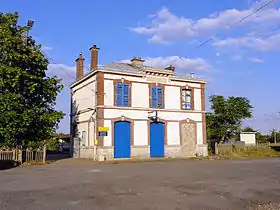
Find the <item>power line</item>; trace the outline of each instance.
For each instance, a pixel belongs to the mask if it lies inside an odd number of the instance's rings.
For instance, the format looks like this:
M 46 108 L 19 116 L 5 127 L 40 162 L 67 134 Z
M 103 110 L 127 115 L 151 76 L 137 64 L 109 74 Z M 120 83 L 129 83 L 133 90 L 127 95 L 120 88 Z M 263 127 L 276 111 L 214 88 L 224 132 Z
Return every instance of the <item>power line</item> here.
M 70 77 L 76 81 L 76 78 L 72 76 L 72 75 L 67 72 L 67 70 L 66 70 L 58 64 L 49 56 L 42 50 L 40 51 L 54 64 L 61 70 L 65 73 Z M 93 92 L 93 93 L 95 97 L 96 92 L 95 94 L 94 90 L 86 86 L 84 86 Z M 66 87 L 67 85 L 70 89 L 70 85 L 66 84 Z M 86 99 L 85 97 L 84 99 Z M 89 97 L 88 99 L 90 99 Z
M 234 26 L 239 24 L 241 23 L 248 18 L 254 14 L 258 12 L 276 0 L 270 0 L 259 7 L 252 12 L 247 15 L 238 21 L 233 25 Z M 196 48 L 199 48 L 210 42 L 214 40 L 214 38 L 220 35 L 221 34 L 223 33 L 221 32 L 220 32 L 216 34 L 205 41 L 199 44 Z M 229 26 L 227 27 L 233 27 L 231 26 Z
M 70 77 L 73 79 L 74 79 L 75 82 L 76 78 L 75 78 L 70 74 L 63 68 L 59 65 L 49 56 L 42 50 L 40 51 L 54 64 L 61 70 L 65 73 Z M 67 86 L 69 86 L 68 84 Z

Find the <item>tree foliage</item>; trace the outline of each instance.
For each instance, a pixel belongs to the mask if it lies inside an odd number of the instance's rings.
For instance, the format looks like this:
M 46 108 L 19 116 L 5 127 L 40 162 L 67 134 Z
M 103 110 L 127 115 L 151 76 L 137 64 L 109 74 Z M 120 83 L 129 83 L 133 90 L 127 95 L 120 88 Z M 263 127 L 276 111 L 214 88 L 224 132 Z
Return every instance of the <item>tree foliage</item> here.
M 48 62 L 41 50 L 41 46 L 36 44 L 32 37 L 27 35 L 31 28 L 26 26 L 18 26 L 18 13 L 8 13 L 6 14 L 0 13 L 0 136 L 2 143 L 8 146 L 25 145 L 34 144 L 45 139 L 49 139 L 60 121 L 64 114 L 55 110 L 54 108 L 57 95 L 62 89 L 61 81 L 54 77 L 46 77 Z
M 214 138 L 223 141 L 228 138 L 230 138 L 237 132 L 241 131 L 241 126 L 244 119 L 252 117 L 252 112 L 253 106 L 251 106 L 249 100 L 244 97 L 230 97 L 226 98 L 222 96 L 211 95 L 210 98 L 211 108 L 212 112 L 206 114 L 207 120 L 207 136 L 209 139 Z

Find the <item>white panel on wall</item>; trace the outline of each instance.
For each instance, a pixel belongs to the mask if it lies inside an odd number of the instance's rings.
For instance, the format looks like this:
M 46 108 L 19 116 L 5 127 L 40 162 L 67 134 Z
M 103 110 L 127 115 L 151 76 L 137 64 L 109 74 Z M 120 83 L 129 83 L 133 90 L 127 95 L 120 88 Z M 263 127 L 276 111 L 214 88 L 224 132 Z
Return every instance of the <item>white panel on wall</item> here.
M 182 82 L 184 81 L 180 82 L 182 81 L 172 81 L 168 84 L 182 86 L 186 86 L 187 85 L 191 87 L 199 88 L 202 86 L 200 85 L 202 84 L 198 83 Z
M 180 145 L 180 135 L 179 122 L 168 122 L 167 125 L 167 144 L 170 145 Z
M 137 146 L 147 146 L 148 144 L 148 134 L 147 121 L 134 121 L 134 145 Z
M 104 105 L 112 105 L 110 106 L 114 105 L 114 90 L 113 81 L 111 80 L 104 80 Z
M 104 146 L 112 146 L 112 131 L 111 124 L 111 120 L 104 120 L 104 127 L 108 127 L 109 129 L 108 135 L 106 136 L 104 136 L 103 140 Z
M 149 107 L 149 88 L 148 84 L 136 83 L 132 83 L 132 107 Z
M 165 86 L 165 109 L 180 109 L 180 87 L 170 86 Z
M 201 109 L 201 89 L 194 89 L 194 110 L 196 110 L 200 111 Z
M 116 74 L 104 74 L 104 78 L 107 79 L 105 78 L 110 79 L 120 79 L 124 78 L 126 80 L 130 81 L 134 81 L 145 82 L 145 81 L 142 77 L 128 76 Z
M 203 144 L 203 131 L 202 124 L 203 123 L 199 122 L 197 124 L 197 144 Z
M 82 144 L 82 139 L 83 135 L 82 137 L 83 131 L 85 135 L 83 136 L 85 137 L 84 141 L 85 145 L 83 146 L 88 146 L 88 124 L 86 123 L 78 123 L 77 126 L 77 135 L 81 140 L 81 146 Z
M 144 120 L 148 119 L 148 110 L 131 110 L 113 109 L 104 109 L 104 118 L 115 118 L 123 116 L 133 119 L 137 119 Z M 159 118 L 166 120 L 170 120 L 179 121 L 189 118 L 192 120 L 197 121 L 202 121 L 202 115 L 201 113 L 175 112 L 164 112 L 158 111 L 158 114 Z
M 95 123 L 91 121 L 89 124 L 89 132 L 88 130 L 89 134 L 89 138 L 88 136 L 89 139 L 87 140 L 89 141 L 88 145 L 90 146 L 94 146 L 95 132 Z
M 158 112 L 158 116 L 163 119 L 168 120 L 174 120 L 179 121 L 184 120 L 188 118 L 195 121 L 202 121 L 202 114 L 200 113 L 194 113 L 178 112 Z

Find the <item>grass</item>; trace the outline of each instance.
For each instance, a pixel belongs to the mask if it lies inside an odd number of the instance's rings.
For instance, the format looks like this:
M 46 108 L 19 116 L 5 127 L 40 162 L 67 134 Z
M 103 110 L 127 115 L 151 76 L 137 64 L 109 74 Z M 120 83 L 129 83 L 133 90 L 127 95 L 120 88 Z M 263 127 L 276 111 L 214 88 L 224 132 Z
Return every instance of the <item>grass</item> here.
M 245 150 L 247 151 L 242 150 L 234 151 L 220 156 L 224 158 L 235 159 L 252 159 L 267 158 L 280 157 L 280 151 L 278 151 L 272 148 L 268 147 L 262 147 L 256 148 L 258 147 L 253 147 L 251 148 L 249 147 Z

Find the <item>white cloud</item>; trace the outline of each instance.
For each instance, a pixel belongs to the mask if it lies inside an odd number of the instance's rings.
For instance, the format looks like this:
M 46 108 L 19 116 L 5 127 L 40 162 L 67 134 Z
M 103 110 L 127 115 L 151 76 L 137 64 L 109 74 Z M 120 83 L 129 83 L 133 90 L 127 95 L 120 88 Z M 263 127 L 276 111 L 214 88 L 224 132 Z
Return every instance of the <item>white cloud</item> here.
M 236 22 L 237 22 L 252 12 L 258 6 L 263 5 L 263 1 L 257 1 L 248 9 L 240 10 L 234 9 L 230 9 L 211 14 L 207 17 L 195 20 L 185 17 L 180 17 L 173 14 L 166 8 L 163 8 L 152 15 L 150 15 L 151 21 L 148 25 L 130 28 L 133 32 L 140 34 L 146 35 L 150 37 L 148 40 L 151 43 L 156 43 L 165 44 L 175 40 L 179 40 L 187 38 L 203 37 L 211 35 L 218 30 L 223 30 L 228 29 L 232 27 L 236 27 Z M 256 27 L 256 24 L 259 28 L 262 27 L 267 27 L 273 25 L 278 24 L 280 20 L 280 9 L 278 8 L 268 7 L 262 10 L 243 21 L 240 25 L 246 26 L 248 29 L 248 26 Z
M 178 70 L 184 71 L 195 72 L 199 71 L 201 72 L 205 71 L 204 72 L 212 70 L 214 68 L 208 62 L 201 58 L 195 58 L 193 59 L 184 57 L 176 56 L 169 56 L 165 57 L 150 57 L 144 58 L 145 60 L 145 65 L 154 67 L 159 68 L 164 68 L 169 66 L 172 65 Z M 124 62 L 129 63 L 131 62 L 128 60 L 124 60 L 120 62 Z
M 51 46 L 43 45 L 42 44 L 41 50 L 46 51 L 52 50 L 52 47 Z
M 76 68 L 73 66 L 69 66 L 62 64 L 58 64 L 58 66 L 54 64 L 49 64 L 48 67 L 47 76 L 56 76 L 60 79 L 62 79 L 62 83 L 65 85 L 69 85 L 75 81 L 75 76 Z
M 244 58 L 240 55 L 234 55 L 230 57 L 231 60 L 238 61 L 242 60 Z
M 267 37 L 259 37 L 261 38 L 255 37 L 251 37 L 249 36 L 245 37 L 233 38 L 229 38 L 222 40 L 217 41 L 213 43 L 214 46 L 219 47 L 233 47 L 237 48 L 244 47 L 260 51 L 269 51 L 280 50 L 280 32 Z
M 249 58 L 248 60 L 255 63 L 263 63 L 264 61 L 264 60 L 257 58 Z

